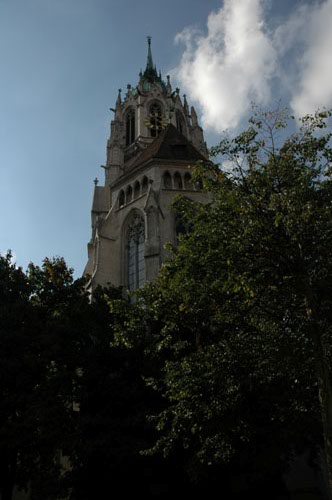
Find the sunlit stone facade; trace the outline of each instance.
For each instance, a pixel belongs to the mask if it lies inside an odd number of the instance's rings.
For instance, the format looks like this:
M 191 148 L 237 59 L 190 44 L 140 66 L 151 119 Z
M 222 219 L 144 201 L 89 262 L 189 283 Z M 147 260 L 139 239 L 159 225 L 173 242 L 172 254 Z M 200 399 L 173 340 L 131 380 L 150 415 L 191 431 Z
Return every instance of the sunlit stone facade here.
M 199 202 L 205 202 L 207 198 L 201 187 L 193 182 L 189 166 L 207 159 L 207 151 L 202 129 L 199 125 L 194 107 L 189 108 L 186 97 L 180 98 L 179 89 L 173 91 L 169 77 L 164 81 L 153 64 L 151 50 L 151 40 L 148 38 L 148 52 L 146 70 L 139 75 L 139 84 L 135 87 L 129 85 L 123 99 L 120 91 L 116 102 L 107 149 L 104 186 L 95 181 L 92 210 L 92 235 L 88 247 L 88 261 L 84 273 L 90 276 L 90 288 L 94 289 L 98 284 L 104 285 L 111 284 L 133 290 L 154 279 L 167 255 L 164 243 L 176 244 L 176 217 L 171 205 L 175 195 L 180 193 Z

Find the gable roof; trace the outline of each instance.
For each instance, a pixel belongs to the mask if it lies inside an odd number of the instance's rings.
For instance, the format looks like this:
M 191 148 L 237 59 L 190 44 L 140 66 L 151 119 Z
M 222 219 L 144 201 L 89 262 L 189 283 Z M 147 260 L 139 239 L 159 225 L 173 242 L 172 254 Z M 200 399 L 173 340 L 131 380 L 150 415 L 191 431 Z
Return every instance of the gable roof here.
M 208 161 L 188 140 L 185 136 L 180 133 L 174 125 L 169 124 L 150 145 L 146 147 L 131 166 L 130 170 L 152 159 L 165 160 L 179 160 L 191 162 L 202 161 Z

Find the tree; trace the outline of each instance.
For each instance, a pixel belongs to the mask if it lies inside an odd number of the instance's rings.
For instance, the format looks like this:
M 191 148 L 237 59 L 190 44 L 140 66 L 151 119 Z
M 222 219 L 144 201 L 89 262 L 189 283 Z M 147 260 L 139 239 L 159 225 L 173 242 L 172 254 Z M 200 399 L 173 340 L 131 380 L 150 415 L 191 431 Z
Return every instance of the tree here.
M 193 172 L 211 194 L 211 202 L 203 206 L 179 197 L 174 206 L 186 229 L 156 281 L 137 292 L 135 301 L 128 302 L 117 289 L 98 290 L 91 303 L 84 289 L 84 280 L 75 280 L 63 259 L 45 259 L 41 268 L 31 264 L 26 274 L 12 263 L 10 254 L 0 259 L 0 481 L 2 499 L 11 500 L 13 485 L 29 486 L 32 498 L 58 498 L 70 492 L 71 498 L 96 498 L 111 479 L 131 494 L 137 489 L 149 496 L 167 496 L 176 490 L 175 482 L 182 481 L 182 491 L 188 492 L 187 472 L 196 483 L 189 491 L 196 491 L 222 476 L 224 493 L 237 499 L 232 481 L 242 482 L 246 492 L 253 488 L 257 498 L 267 498 L 266 480 L 282 491 L 280 477 L 294 454 L 323 447 L 331 482 L 331 369 L 332 201 L 330 133 L 324 130 L 329 111 L 302 118 L 300 130 L 290 137 L 284 137 L 289 118 L 283 113 L 254 113 L 249 129 L 232 140 L 226 136 L 212 152 L 221 163 L 198 165 Z M 62 466 L 61 455 L 69 458 L 67 469 Z M 169 458 L 163 463 L 159 454 Z
M 0 292 L 0 488 L 2 500 L 11 500 L 14 486 L 28 490 L 31 500 L 45 498 L 95 499 L 111 487 L 117 489 L 128 495 L 138 490 L 148 496 L 159 496 L 160 491 L 169 490 L 180 476 L 179 462 L 163 461 L 154 457 L 143 457 L 139 451 L 152 445 L 155 436 L 152 426 L 146 421 L 146 415 L 161 408 L 161 397 L 145 385 L 142 375 L 151 373 L 151 368 L 139 341 L 129 350 L 117 339 L 127 327 L 126 322 L 138 324 L 142 312 L 122 296 L 121 291 L 113 288 L 96 290 L 91 303 L 84 287 L 85 280 L 74 280 L 73 273 L 62 258 L 45 259 L 41 267 L 30 264 L 26 273 L 14 265 L 9 254 L 0 258 L 0 278 L 2 285 Z
M 127 300 L 121 290 L 110 288 L 106 289 L 98 288 L 94 293 L 90 309 L 89 334 L 81 336 L 84 341 L 80 350 L 80 377 L 77 383 L 76 400 L 79 407 L 76 444 L 74 449 L 70 479 L 72 486 L 71 499 L 92 499 L 104 495 L 106 491 L 120 491 L 125 497 L 134 495 L 138 492 L 148 498 L 168 498 L 170 494 L 188 492 L 188 481 L 182 465 L 183 461 L 181 454 L 173 454 L 165 460 L 160 456 L 142 456 L 141 450 L 151 447 L 157 435 L 152 425 L 147 420 L 147 415 L 161 410 L 165 406 L 161 396 L 146 385 L 144 379 L 157 371 L 160 367 L 145 355 L 141 334 L 130 338 L 130 342 L 126 343 L 126 334 L 140 328 L 145 329 L 140 321 L 145 319 L 140 306 Z
M 0 256 L 0 280 L 2 285 L 0 293 L 0 394 L 0 446 L 1 452 L 0 475 L 0 489 L 3 500 L 11 500 L 14 485 L 30 490 L 31 498 L 58 498 L 64 494 L 62 454 L 66 454 L 73 442 L 76 415 L 73 408 L 77 356 L 75 351 L 80 329 L 88 303 L 82 280 L 73 281 L 72 272 L 61 258 L 45 259 L 42 268 L 31 264 L 26 274 L 16 267 L 9 252 L 6 256 Z
M 10 251 L 4 256 L 0 258 L 0 280 L 1 284 L 0 295 L 0 353 L 1 357 L 0 368 L 0 399 L 1 403 L 0 420 L 0 447 L 1 451 L 0 468 L 0 485 L 1 497 L 5 500 L 10 500 L 17 471 L 18 452 L 21 446 L 18 435 L 17 430 L 22 431 L 22 427 L 29 427 L 29 422 L 24 422 L 24 415 L 28 401 L 28 397 L 15 398 L 15 394 L 21 390 L 23 394 L 29 393 L 38 372 L 38 366 L 29 364 L 29 345 L 25 322 L 30 313 L 28 303 L 30 289 L 27 279 L 23 272 L 12 264 Z M 28 378 L 24 372 L 23 366 L 29 374 Z
M 294 119 L 283 112 L 260 113 L 256 110 L 247 131 L 232 139 L 226 137 L 211 152 L 220 159 L 220 166 L 209 164 L 195 167 L 196 176 L 204 179 L 206 189 L 212 193 L 212 203 L 202 206 L 180 198 L 175 205 L 176 211 L 190 222 L 191 231 L 180 239 L 178 248 L 173 250 L 173 259 L 165 265 L 155 284 L 145 288 L 142 293 L 147 331 L 154 331 L 154 339 L 148 349 L 162 363 L 162 374 L 149 382 L 168 399 L 168 406 L 154 418 L 160 437 L 152 451 L 162 451 L 166 454 L 178 443 L 191 450 L 194 459 L 206 464 L 239 463 L 244 456 L 261 464 L 261 470 L 284 467 L 285 457 L 321 442 L 324 447 L 330 486 L 332 491 L 332 416 L 330 380 L 331 360 L 331 318 L 332 250 L 331 213 L 332 201 L 330 132 L 324 131 L 330 112 L 324 111 L 302 118 L 299 131 L 285 138 L 285 127 Z M 270 444 L 268 457 L 275 456 L 274 464 L 267 464 L 266 442 Z
M 156 396 L 146 387 L 142 378 L 142 353 L 137 349 L 128 350 L 122 345 L 115 345 L 114 340 L 115 324 L 119 330 L 131 306 L 123 297 L 120 290 L 111 288 L 107 289 L 96 289 L 89 311 L 88 332 L 81 332 L 79 368 L 80 374 L 76 390 L 76 401 L 79 408 L 76 441 L 72 461 L 71 481 L 73 489 L 71 499 L 92 499 L 104 495 L 107 490 L 121 490 L 124 495 L 134 494 L 137 490 L 148 495 L 150 477 L 146 477 L 146 469 L 151 469 L 151 460 L 143 459 L 140 455 L 140 450 L 149 444 L 149 432 L 145 416 Z

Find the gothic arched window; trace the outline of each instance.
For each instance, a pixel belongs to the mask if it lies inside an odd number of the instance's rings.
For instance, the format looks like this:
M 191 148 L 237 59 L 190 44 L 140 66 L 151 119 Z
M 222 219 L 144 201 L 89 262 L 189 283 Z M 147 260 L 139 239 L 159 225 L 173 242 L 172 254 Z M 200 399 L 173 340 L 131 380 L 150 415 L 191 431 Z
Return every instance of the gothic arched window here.
M 184 120 L 182 115 L 178 110 L 176 113 L 176 127 L 180 133 L 184 134 L 185 129 L 184 124 Z
M 134 186 L 134 198 L 136 198 L 140 196 L 140 185 L 139 181 L 136 181 L 135 185 Z
M 142 194 L 146 193 L 148 190 L 148 179 L 145 175 L 142 182 Z
M 178 213 L 176 213 L 175 216 L 175 229 L 176 239 L 183 234 L 186 234 L 187 230 L 186 226 L 185 221 L 182 216 Z
M 153 103 L 150 108 L 149 119 L 149 125 L 148 125 L 150 129 L 152 138 L 153 137 L 157 137 L 161 131 L 163 126 L 162 119 L 162 113 L 161 106 L 157 103 Z
M 182 215 L 177 212 L 176 211 L 175 218 L 175 235 L 177 242 L 179 241 L 179 237 L 183 236 L 191 232 L 193 227 L 191 222 L 189 222 L 187 218 L 183 215 Z
M 185 189 L 190 190 L 194 189 L 193 188 L 193 185 L 191 175 L 187 172 L 186 174 L 185 172 L 184 181 Z
M 128 186 L 127 190 L 126 191 L 126 203 L 129 203 L 132 199 L 132 197 L 133 191 L 131 186 Z
M 176 172 L 174 176 L 174 188 L 180 190 L 184 189 L 183 188 L 181 175 L 177 172 Z
M 127 278 L 129 291 L 133 291 L 142 286 L 145 281 L 145 270 L 144 247 L 145 236 L 144 221 L 140 215 L 135 215 L 135 216 L 128 227 L 127 234 Z
M 195 184 L 196 189 L 199 190 L 203 190 L 203 183 L 202 179 L 199 178 Z
M 134 142 L 135 140 L 135 113 L 134 109 L 130 109 L 127 114 L 126 117 L 126 146 L 128 146 Z
M 125 205 L 125 195 L 123 190 L 121 190 L 119 196 L 119 207 L 121 207 Z
M 164 188 L 169 189 L 173 188 L 172 187 L 172 180 L 171 176 L 169 172 L 165 172 L 163 176 L 163 180 Z

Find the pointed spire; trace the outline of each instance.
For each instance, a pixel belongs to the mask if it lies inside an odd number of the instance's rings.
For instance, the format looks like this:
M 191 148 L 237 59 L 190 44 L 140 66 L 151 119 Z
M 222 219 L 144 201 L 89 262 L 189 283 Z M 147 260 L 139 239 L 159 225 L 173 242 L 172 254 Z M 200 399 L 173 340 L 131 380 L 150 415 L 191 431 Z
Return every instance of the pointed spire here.
M 175 101 L 177 101 L 181 107 L 182 105 L 182 104 L 180 96 L 180 90 L 177 86 L 173 94 L 175 98 Z
M 186 94 L 184 94 L 183 97 L 183 106 L 186 117 L 187 116 L 189 115 L 189 108 L 188 103 L 186 98 Z
M 145 69 L 143 73 L 140 73 L 140 77 L 138 89 L 144 92 L 148 92 L 152 89 L 152 85 L 154 84 L 158 85 L 160 89 L 163 93 L 167 95 L 167 90 L 166 85 L 162 78 L 161 72 L 158 73 L 156 66 L 153 62 L 151 47 L 151 36 L 147 36 L 148 45 L 147 60 L 147 64 Z
M 151 41 L 152 37 L 150 36 L 147 37 L 148 43 L 148 48 L 147 63 L 146 70 L 154 71 L 153 61 L 152 56 L 151 45 Z
M 118 94 L 117 98 L 116 105 L 121 105 L 121 95 L 122 89 L 118 89 Z
M 191 110 L 191 114 L 192 126 L 194 127 L 198 125 L 198 121 L 197 114 L 194 107 L 192 105 Z
M 151 36 L 147 37 L 148 42 L 148 46 L 147 63 L 146 68 L 143 75 L 143 78 L 149 82 L 155 82 L 158 78 L 158 74 L 155 66 L 153 63 L 151 47 Z
M 172 87 L 170 81 L 170 75 L 167 75 L 167 95 L 171 95 L 172 93 Z
M 122 116 L 121 95 L 121 89 L 119 89 L 118 94 L 117 100 L 116 101 L 115 116 L 115 120 L 121 120 Z

